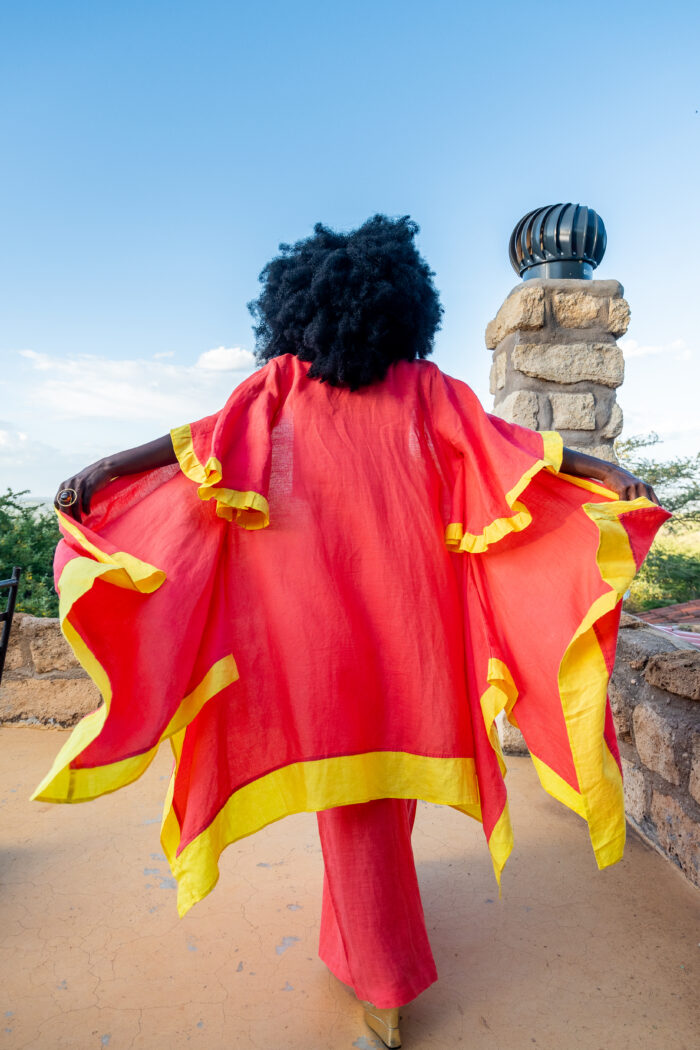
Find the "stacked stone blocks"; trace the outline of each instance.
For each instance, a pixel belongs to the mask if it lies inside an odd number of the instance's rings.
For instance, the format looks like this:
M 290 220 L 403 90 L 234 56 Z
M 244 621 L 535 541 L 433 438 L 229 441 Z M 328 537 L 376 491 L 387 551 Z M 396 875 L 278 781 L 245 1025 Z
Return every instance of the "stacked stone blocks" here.
M 621 752 L 627 817 L 631 824 L 655 847 L 671 859 L 693 883 L 700 886 L 700 651 L 624 613 L 609 692 Z
M 58 620 L 53 618 L 38 618 L 24 614 L 16 614 L 13 620 L 4 672 L 0 689 L 0 722 L 10 723 L 71 726 L 101 703 L 100 693 L 77 661 L 61 633 Z
M 495 415 L 536 430 L 558 430 L 567 446 L 614 462 L 613 442 L 622 429 L 622 414 L 614 392 L 624 379 L 624 358 L 616 339 L 628 329 L 630 311 L 618 281 L 532 279 L 515 287 L 486 329 L 486 346 L 494 351 L 490 380 Z

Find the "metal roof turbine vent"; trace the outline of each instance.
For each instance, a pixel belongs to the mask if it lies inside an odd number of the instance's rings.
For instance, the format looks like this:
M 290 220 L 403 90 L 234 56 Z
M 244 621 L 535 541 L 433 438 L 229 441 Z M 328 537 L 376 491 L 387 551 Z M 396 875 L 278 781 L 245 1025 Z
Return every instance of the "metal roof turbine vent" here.
M 593 271 L 600 263 L 605 252 L 607 239 L 603 221 L 594 210 L 578 204 L 561 203 L 536 209 L 525 215 L 516 226 L 509 241 L 509 255 L 512 266 L 524 280 L 537 277 L 548 278 L 591 279 Z

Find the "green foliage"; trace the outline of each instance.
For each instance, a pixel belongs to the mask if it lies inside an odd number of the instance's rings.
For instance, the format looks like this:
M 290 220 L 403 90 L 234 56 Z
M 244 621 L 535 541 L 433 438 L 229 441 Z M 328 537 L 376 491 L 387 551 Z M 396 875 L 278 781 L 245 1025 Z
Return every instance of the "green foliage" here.
M 5 494 L 0 495 L 0 579 L 10 578 L 14 566 L 19 566 L 22 571 L 19 584 L 16 611 L 29 613 L 38 616 L 58 616 L 58 600 L 53 583 L 53 558 L 56 545 L 60 537 L 57 521 L 52 510 L 20 501 L 28 492 L 14 492 L 8 488 Z
M 684 535 L 664 534 L 662 529 L 650 551 L 644 565 L 632 584 L 629 597 L 625 602 L 625 610 L 634 613 L 693 600 L 700 597 L 700 532 Z
M 642 455 L 642 450 L 660 443 L 659 435 L 651 433 L 616 442 L 615 449 L 622 466 L 651 484 L 663 506 L 673 512 L 674 517 L 661 528 L 643 566 L 632 585 L 624 609 L 634 612 L 676 604 L 700 598 L 700 454 L 661 461 Z
M 640 435 L 615 442 L 615 451 L 622 466 L 652 485 L 662 505 L 675 515 L 665 527 L 666 532 L 683 531 L 690 527 L 700 526 L 700 453 L 689 457 L 678 457 L 664 462 L 641 455 L 640 450 L 662 443 L 659 436 L 652 432 L 646 435 Z

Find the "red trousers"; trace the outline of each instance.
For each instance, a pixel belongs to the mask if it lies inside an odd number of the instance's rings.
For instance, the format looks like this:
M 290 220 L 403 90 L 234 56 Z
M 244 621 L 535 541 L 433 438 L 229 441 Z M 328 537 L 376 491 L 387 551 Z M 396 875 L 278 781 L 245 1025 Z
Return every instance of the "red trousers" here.
M 325 869 L 319 953 L 322 960 L 341 981 L 352 986 L 359 998 L 371 1001 L 381 1009 L 407 1004 L 438 978 L 427 935 L 411 843 L 411 837 L 416 811 L 416 800 L 383 799 L 317 812 Z

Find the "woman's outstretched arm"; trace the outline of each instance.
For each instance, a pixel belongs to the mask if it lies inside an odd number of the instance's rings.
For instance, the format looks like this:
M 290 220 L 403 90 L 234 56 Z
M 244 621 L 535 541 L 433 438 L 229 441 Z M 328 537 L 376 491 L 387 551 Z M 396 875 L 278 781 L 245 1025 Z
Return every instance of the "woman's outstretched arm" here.
M 621 499 L 632 500 L 638 497 L 645 497 L 660 506 L 659 501 L 651 485 L 617 465 L 565 447 L 560 470 L 565 474 L 596 479 L 619 495 Z
M 91 496 L 111 480 L 121 476 L 144 472 L 177 462 L 170 435 L 168 434 L 146 444 L 103 458 L 85 468 L 73 477 L 63 482 L 59 487 L 59 491 L 63 489 L 74 489 L 77 495 L 77 501 L 70 507 L 60 507 L 57 501 L 58 492 L 54 501 L 54 505 L 79 522 L 82 514 L 89 514 Z
M 148 443 L 98 460 L 61 484 L 58 489 L 74 489 L 77 494 L 77 501 L 70 507 L 61 509 L 76 520 L 89 512 L 92 495 L 114 478 L 155 469 L 177 461 L 169 434 Z M 593 478 L 614 491 L 623 499 L 634 499 L 642 495 L 659 505 L 659 501 L 652 487 L 641 479 L 615 464 L 565 447 L 562 454 L 561 472 L 575 476 Z M 56 496 L 55 505 L 59 506 Z

